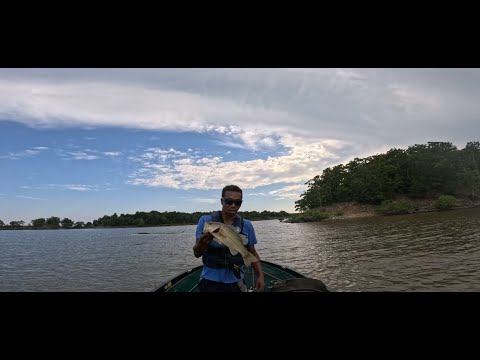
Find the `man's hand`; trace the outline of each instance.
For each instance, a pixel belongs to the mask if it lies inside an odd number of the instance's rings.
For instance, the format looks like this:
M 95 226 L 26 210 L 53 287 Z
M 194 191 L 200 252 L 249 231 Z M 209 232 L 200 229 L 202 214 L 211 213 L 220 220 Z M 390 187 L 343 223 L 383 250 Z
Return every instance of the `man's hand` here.
M 200 238 L 201 243 L 202 242 L 206 242 L 207 244 L 211 242 L 213 239 L 213 235 L 209 232 L 203 232 Z
M 203 255 L 205 252 L 207 248 L 209 243 L 213 240 L 213 236 L 210 232 L 205 232 L 197 239 L 196 243 L 193 248 L 194 254 L 197 258 Z
M 262 276 L 258 277 L 257 276 L 256 283 L 256 290 L 257 292 L 261 292 L 264 291 L 265 285 L 265 283 L 264 278 L 262 273 Z

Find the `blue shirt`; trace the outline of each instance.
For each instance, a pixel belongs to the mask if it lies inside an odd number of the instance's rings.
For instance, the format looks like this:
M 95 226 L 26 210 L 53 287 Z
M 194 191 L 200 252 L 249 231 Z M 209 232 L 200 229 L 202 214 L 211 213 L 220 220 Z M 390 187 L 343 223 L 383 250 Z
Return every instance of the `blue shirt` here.
M 205 279 L 218 282 L 229 283 L 239 282 L 244 277 L 243 272 L 240 273 L 241 279 L 237 278 L 231 269 L 225 268 L 214 268 L 204 265 L 201 275 L 201 278 L 205 278 Z M 247 246 L 252 246 L 257 244 L 257 240 L 253 226 L 249 220 L 243 219 L 244 223 L 242 233 L 247 237 L 248 241 Z M 196 239 L 200 238 L 202 234 L 205 222 L 209 221 L 213 221 L 213 215 L 203 215 L 199 220 L 196 230 Z

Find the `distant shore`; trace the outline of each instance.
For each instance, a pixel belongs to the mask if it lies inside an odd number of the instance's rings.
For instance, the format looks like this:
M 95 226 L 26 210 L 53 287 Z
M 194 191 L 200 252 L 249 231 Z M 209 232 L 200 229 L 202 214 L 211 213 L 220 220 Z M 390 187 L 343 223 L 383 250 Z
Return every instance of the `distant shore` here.
M 55 228 L 38 228 L 30 226 L 25 226 L 14 228 L 8 226 L 0 227 L 0 231 L 3 230 L 7 231 L 8 230 L 12 231 L 13 230 L 76 230 L 80 229 L 84 230 L 89 229 L 110 229 L 137 228 L 135 229 L 150 228 L 165 227 L 180 226 L 197 225 L 197 222 L 193 223 L 189 223 L 169 224 L 156 225 L 140 226 L 95 226 L 80 228 L 61 228 L 63 227 Z M 253 221 L 257 221 L 278 220 L 276 219 L 262 219 L 258 220 L 251 220 Z M 151 234 L 144 232 L 139 232 L 139 234 Z
M 142 229 L 140 228 L 161 227 L 177 226 L 192 225 L 196 224 L 185 224 L 167 224 L 147 226 L 94 226 L 79 228 L 64 228 L 60 227 L 56 228 L 38 228 L 31 226 L 24 226 L 17 228 L 12 228 L 8 226 L 0 227 L 0 230 L 76 230 L 80 229 L 84 230 L 89 229 L 107 229 L 130 228 L 137 228 Z

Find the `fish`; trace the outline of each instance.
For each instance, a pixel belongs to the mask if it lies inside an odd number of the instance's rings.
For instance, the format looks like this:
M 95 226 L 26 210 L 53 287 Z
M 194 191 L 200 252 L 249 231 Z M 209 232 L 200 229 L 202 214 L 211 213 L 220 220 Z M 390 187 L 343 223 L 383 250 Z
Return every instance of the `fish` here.
M 233 257 L 239 253 L 240 253 L 243 259 L 246 266 L 248 266 L 253 262 L 259 261 L 257 257 L 247 250 L 247 248 L 243 245 L 243 241 L 242 236 L 238 233 L 229 225 L 219 222 L 207 221 L 204 226 L 204 232 L 208 232 L 212 234 L 215 240 L 221 244 L 225 245 L 229 250 Z

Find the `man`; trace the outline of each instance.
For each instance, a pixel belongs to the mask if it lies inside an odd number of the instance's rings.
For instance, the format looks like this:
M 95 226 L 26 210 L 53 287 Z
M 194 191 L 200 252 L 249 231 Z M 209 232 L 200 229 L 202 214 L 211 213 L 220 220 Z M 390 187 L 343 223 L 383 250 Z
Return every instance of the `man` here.
M 227 263 L 224 259 L 231 255 L 227 247 L 214 241 L 211 233 L 207 232 L 203 233 L 204 224 L 208 221 L 222 222 L 228 225 L 232 225 L 236 231 L 245 236 L 248 241 L 246 245 L 247 250 L 251 253 L 258 259 L 260 258 L 254 246 L 257 242 L 254 229 L 250 221 L 240 217 L 237 213 L 242 203 L 242 191 L 237 185 L 228 185 L 223 188 L 221 200 L 222 210 L 209 215 L 202 216 L 199 220 L 196 231 L 196 242 L 193 248 L 194 254 L 197 258 L 201 256 L 204 266 L 201 274 L 201 278 L 198 286 L 201 292 L 241 292 L 244 285 L 243 281 L 244 275 L 241 267 L 237 266 L 233 261 Z M 264 278 L 260 261 L 252 262 L 252 266 L 255 273 L 256 282 L 255 287 L 256 291 L 263 291 L 265 286 Z

